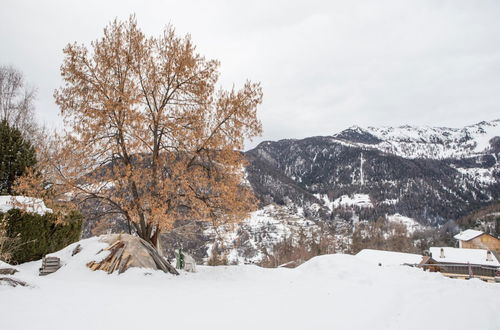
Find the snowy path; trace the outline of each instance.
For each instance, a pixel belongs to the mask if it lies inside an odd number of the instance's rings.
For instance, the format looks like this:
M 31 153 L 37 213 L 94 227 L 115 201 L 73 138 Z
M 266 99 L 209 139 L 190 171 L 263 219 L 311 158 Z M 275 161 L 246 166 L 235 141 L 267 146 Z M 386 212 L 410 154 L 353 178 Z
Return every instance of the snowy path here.
M 174 327 L 178 329 L 424 329 L 469 329 L 500 330 L 500 284 L 490 284 L 475 280 L 468 281 L 447 279 L 438 274 L 425 273 L 417 269 L 400 266 L 379 267 L 354 256 L 344 255 L 329 255 L 315 258 L 297 269 L 264 269 L 254 266 L 199 267 L 199 272 L 175 277 L 158 272 L 144 276 L 144 270 L 137 269 L 121 275 L 107 275 L 101 272 L 93 273 L 83 268 L 67 266 L 56 273 L 42 278 L 36 275 L 37 262 L 21 266 L 20 278 L 34 284 L 36 288 L 20 288 L 0 287 L 0 329 L 107 329 L 166 329 Z

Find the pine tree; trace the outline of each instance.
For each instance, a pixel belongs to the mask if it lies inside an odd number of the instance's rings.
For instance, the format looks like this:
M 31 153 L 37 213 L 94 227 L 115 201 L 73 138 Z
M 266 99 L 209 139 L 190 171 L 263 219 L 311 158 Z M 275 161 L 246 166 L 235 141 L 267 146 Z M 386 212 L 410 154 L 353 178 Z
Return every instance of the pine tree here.
M 35 149 L 28 140 L 24 139 L 20 131 L 14 127 L 11 127 L 5 119 L 0 122 L 0 194 L 12 194 L 12 186 L 16 178 L 23 175 L 28 167 L 34 166 L 36 162 L 36 158 Z

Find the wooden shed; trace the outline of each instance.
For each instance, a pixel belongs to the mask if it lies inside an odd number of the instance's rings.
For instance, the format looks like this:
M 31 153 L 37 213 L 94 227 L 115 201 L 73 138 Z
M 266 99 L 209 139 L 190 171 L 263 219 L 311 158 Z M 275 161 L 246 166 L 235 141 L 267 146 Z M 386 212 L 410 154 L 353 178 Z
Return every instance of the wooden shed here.
M 478 230 L 468 229 L 454 236 L 459 242 L 459 247 L 469 249 L 480 249 L 489 250 L 494 252 L 500 255 L 500 239 L 495 237 L 491 235 Z

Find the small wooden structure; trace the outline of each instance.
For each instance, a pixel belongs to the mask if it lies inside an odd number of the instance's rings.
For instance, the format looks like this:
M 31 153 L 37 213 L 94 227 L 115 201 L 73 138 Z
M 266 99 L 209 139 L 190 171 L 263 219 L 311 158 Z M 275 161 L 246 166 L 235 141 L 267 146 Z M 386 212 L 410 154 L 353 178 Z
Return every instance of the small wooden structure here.
M 103 270 L 110 274 L 116 271 L 120 274 L 132 267 L 155 269 L 161 270 L 166 273 L 170 273 L 176 275 L 180 275 L 177 271 L 168 261 L 164 259 L 152 245 L 139 237 L 126 234 L 113 234 L 109 235 L 102 235 L 99 240 L 110 245 L 100 252 L 107 251 L 110 252 L 105 258 L 99 261 L 92 261 L 87 263 L 87 267 L 94 271 L 99 270 Z
M 489 234 L 478 230 L 468 229 L 454 236 L 459 242 L 459 247 L 469 249 L 482 249 L 489 250 L 498 254 L 500 254 L 500 239 L 493 236 Z
M 7 285 L 14 287 L 18 286 L 22 286 L 24 287 L 29 286 L 26 282 L 10 277 L 0 277 L 0 285 L 6 284 Z
M 11 275 L 16 274 L 14 273 L 18 272 L 18 270 L 14 268 L 0 268 L 0 275 Z
M 40 276 L 44 276 L 55 272 L 61 267 L 60 258 L 56 257 L 45 256 L 42 260 L 42 266 L 39 270 L 39 274 Z

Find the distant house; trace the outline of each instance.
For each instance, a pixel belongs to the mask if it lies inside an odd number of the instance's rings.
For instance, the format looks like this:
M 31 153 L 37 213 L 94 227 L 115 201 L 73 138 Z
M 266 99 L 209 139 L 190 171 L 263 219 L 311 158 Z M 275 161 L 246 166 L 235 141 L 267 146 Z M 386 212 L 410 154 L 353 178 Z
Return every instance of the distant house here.
M 489 234 L 476 230 L 468 229 L 454 236 L 459 242 L 459 247 L 467 249 L 480 249 L 489 250 L 494 252 L 500 255 L 500 239 L 497 238 Z
M 424 256 L 419 266 L 428 271 L 435 272 L 440 272 L 444 275 L 453 278 L 479 278 L 483 280 L 494 282 L 495 281 L 500 281 L 500 258 L 498 254 L 489 250 L 481 249 L 458 248 L 446 247 L 430 247 L 430 256 Z

